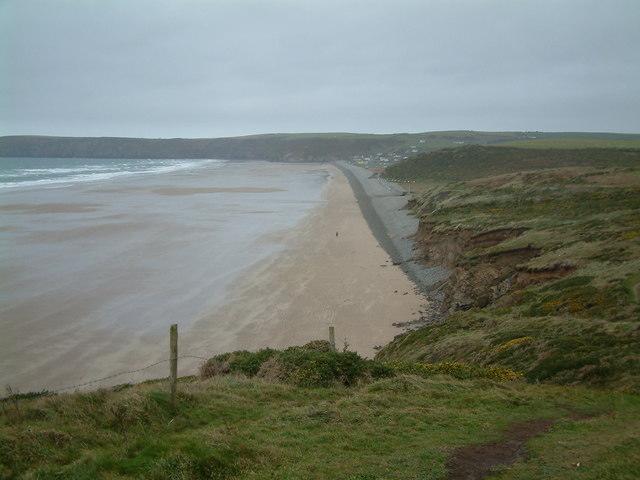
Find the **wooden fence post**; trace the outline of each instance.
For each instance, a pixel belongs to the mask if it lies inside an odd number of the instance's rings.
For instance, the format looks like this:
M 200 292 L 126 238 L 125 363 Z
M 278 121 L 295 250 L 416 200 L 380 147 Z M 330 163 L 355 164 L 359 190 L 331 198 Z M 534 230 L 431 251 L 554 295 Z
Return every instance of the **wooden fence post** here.
M 170 402 L 173 408 L 175 405 L 175 401 L 177 385 L 177 372 L 178 350 L 178 337 L 177 324 L 172 324 L 170 327 Z
M 332 351 L 336 352 L 335 336 L 335 332 L 334 327 L 335 326 L 331 325 L 329 327 L 329 341 Z

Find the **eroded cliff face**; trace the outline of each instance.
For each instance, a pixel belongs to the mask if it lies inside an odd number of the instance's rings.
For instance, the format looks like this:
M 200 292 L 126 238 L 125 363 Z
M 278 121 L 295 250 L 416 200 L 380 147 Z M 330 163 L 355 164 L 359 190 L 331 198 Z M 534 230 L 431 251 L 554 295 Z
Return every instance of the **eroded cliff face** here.
M 444 266 L 451 272 L 450 276 L 440 289 L 443 294 L 440 304 L 441 316 L 460 310 L 465 310 L 475 307 L 485 307 L 491 304 L 506 306 L 513 304 L 517 299 L 517 292 L 529 286 L 561 278 L 576 270 L 573 265 L 560 263 L 540 268 L 524 266 L 528 261 L 541 254 L 541 250 L 531 245 L 509 249 L 491 250 L 506 240 L 518 237 L 525 232 L 526 228 L 504 228 L 480 232 L 469 229 L 437 230 L 434 223 L 423 218 L 415 237 L 416 256 L 430 266 Z

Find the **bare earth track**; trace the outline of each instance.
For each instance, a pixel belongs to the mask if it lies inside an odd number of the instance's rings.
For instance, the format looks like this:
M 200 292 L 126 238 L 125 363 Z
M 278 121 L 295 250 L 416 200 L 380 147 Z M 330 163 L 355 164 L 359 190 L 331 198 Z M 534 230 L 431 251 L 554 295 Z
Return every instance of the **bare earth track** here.
M 501 441 L 475 445 L 470 445 L 457 449 L 448 461 L 447 466 L 449 473 L 448 480 L 479 480 L 485 478 L 493 472 L 496 467 L 511 465 L 526 454 L 525 444 L 531 438 L 546 432 L 556 422 L 548 419 L 538 419 L 512 425 L 505 433 L 504 437 Z

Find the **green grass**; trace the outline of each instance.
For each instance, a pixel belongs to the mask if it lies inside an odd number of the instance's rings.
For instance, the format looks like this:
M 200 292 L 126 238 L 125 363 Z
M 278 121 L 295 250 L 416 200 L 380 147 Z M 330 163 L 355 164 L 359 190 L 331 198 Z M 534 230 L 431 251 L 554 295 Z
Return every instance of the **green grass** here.
M 599 168 L 622 167 L 636 167 L 640 165 L 640 149 L 618 149 L 596 148 L 572 149 L 543 149 L 471 145 L 463 147 L 443 149 L 413 157 L 388 168 L 385 173 L 388 178 L 395 180 L 426 180 L 439 182 L 462 181 L 526 171 L 564 167 L 594 167 Z
M 640 392 L 640 306 L 638 295 L 640 260 L 640 152 L 593 150 L 534 151 L 505 148 L 469 147 L 417 158 L 405 166 L 395 167 L 389 171 L 418 172 L 431 176 L 412 204 L 423 225 L 421 232 L 426 261 L 438 263 L 442 249 L 457 252 L 449 267 L 455 272 L 446 289 L 447 321 L 402 335 L 380 352 L 378 358 L 393 361 L 461 361 L 486 366 L 497 365 L 523 372 L 527 380 L 570 384 L 579 383 Z M 474 235 L 494 231 L 511 232 L 489 241 L 474 240 Z M 484 177 L 485 171 L 498 172 L 498 176 Z M 461 303 L 470 311 L 459 311 Z M 550 168 L 558 161 L 562 168 Z M 521 168 L 526 171 L 504 172 Z
M 606 148 L 626 149 L 631 148 L 640 149 L 640 138 L 630 139 L 590 138 L 570 137 L 566 138 L 549 138 L 520 140 L 501 143 L 500 145 L 525 148 L 538 148 L 547 149 L 551 148 L 558 149 Z
M 134 478 L 171 479 L 446 479 L 446 461 L 457 446 L 499 440 L 506 427 L 515 422 L 544 418 L 559 420 L 550 432 L 530 441 L 531 458 L 524 458 L 495 478 L 636 479 L 640 463 L 637 434 L 640 424 L 640 397 L 633 395 L 592 390 L 481 379 L 457 380 L 447 376 L 423 377 L 407 375 L 363 382 L 348 388 L 341 385 L 311 388 L 228 375 L 201 380 L 191 378 L 180 381 L 177 409 L 170 408 L 164 383 L 149 383 L 120 390 L 68 394 L 19 400 L 19 415 L 12 404 L 5 404 L 0 420 L 0 478 L 30 478 L 117 479 Z

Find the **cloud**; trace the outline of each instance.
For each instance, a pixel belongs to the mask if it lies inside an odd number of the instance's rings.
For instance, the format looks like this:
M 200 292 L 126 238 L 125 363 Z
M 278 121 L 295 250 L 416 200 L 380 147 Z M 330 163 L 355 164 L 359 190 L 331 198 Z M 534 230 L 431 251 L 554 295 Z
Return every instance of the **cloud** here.
M 99 2 L 8 0 L 0 3 L 0 25 L 7 39 L 0 48 L 0 134 L 116 135 L 123 136 L 214 136 L 283 131 L 359 131 L 382 132 L 457 129 L 640 131 L 640 4 L 636 1 L 463 1 L 216 1 L 169 1 L 148 0 Z

